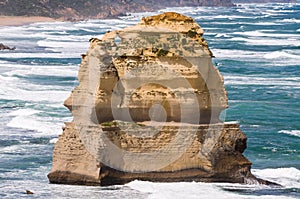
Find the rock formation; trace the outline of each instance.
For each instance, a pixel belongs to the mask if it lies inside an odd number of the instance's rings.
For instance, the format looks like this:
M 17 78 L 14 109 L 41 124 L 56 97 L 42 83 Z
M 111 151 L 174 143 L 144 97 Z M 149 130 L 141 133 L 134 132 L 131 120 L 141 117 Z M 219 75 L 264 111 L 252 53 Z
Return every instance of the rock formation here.
M 66 123 L 62 134 L 55 145 L 53 156 L 53 167 L 48 176 L 51 183 L 79 184 L 84 185 L 102 185 L 123 184 L 136 179 L 150 181 L 169 182 L 184 181 L 254 183 L 268 183 L 253 176 L 250 171 L 251 163 L 242 154 L 246 148 L 246 137 L 241 131 L 238 124 L 223 123 L 219 118 L 221 112 L 228 107 L 227 96 L 222 77 L 218 70 L 212 65 L 212 54 L 203 36 L 203 30 L 193 19 L 177 13 L 170 12 L 155 16 L 143 18 L 138 25 L 120 30 L 106 33 L 101 39 L 94 38 L 90 40 L 91 44 L 87 54 L 83 55 L 78 77 L 80 84 L 73 90 L 71 95 L 65 102 L 65 106 L 69 108 L 75 119 L 70 123 Z
M 0 0 L 0 15 L 13 16 L 41 16 L 55 18 L 59 18 L 65 20 L 83 20 L 93 18 L 113 18 L 135 12 L 157 11 L 166 7 L 201 6 L 233 6 L 232 0 L 166 0 L 162 1 L 158 0 L 75 0 L 59 0 L 61 1 L 53 0 L 7 0 L 3 1 Z
M 1 43 L 0 44 L 0 50 L 14 50 L 17 48 L 13 47 L 10 47 Z

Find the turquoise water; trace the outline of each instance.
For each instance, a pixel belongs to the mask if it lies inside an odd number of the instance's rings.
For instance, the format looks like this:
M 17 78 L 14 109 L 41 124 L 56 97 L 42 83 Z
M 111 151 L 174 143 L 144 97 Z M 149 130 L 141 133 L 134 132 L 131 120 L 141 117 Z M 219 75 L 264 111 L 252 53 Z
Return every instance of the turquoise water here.
M 262 4 L 260 5 L 241 5 L 234 8 L 169 8 L 163 11 L 176 11 L 194 17 L 205 31 L 205 36 L 213 53 L 216 57 L 213 61 L 224 77 L 229 99 L 229 109 L 225 112 L 226 120 L 240 123 L 241 128 L 248 138 L 248 147 L 245 154 L 253 163 L 253 173 L 262 178 L 271 180 L 282 184 L 284 188 L 273 188 L 255 185 L 188 183 L 155 183 L 135 181 L 124 186 L 100 187 L 85 187 L 58 185 L 49 185 L 46 175 L 50 171 L 53 148 L 64 122 L 73 120 L 67 109 L 61 105 L 78 83 L 77 74 L 81 54 L 85 53 L 89 45 L 88 40 L 92 37 L 100 37 L 108 30 L 121 28 L 137 23 L 142 16 L 154 14 L 150 13 L 135 14 L 116 20 L 96 20 L 72 23 L 68 22 L 42 23 L 16 27 L 0 27 L 0 41 L 5 44 L 18 47 L 16 51 L 0 51 L 0 194 L 0 198 L 17 198 L 28 197 L 23 193 L 27 188 L 35 193 L 32 198 L 76 198 L 80 197 L 101 198 L 200 198 L 260 198 L 300 198 L 300 36 L 300 4 Z
M 246 6 L 246 9 L 240 9 L 228 10 L 217 15 L 217 18 L 208 19 L 199 17 L 198 21 L 203 27 L 208 29 L 206 32 L 206 37 L 216 57 L 215 62 L 219 69 L 225 77 L 225 82 L 229 97 L 229 108 L 226 113 L 226 121 L 236 120 L 241 124 L 242 130 L 248 135 L 248 148 L 245 155 L 253 162 L 253 168 L 263 168 L 294 167 L 300 170 L 300 142 L 299 144 L 300 128 L 300 64 L 300 34 L 299 30 L 300 26 L 299 5 L 289 5 L 281 6 L 277 4 L 270 8 L 269 5 L 253 6 Z M 219 35 L 219 39 L 215 38 Z

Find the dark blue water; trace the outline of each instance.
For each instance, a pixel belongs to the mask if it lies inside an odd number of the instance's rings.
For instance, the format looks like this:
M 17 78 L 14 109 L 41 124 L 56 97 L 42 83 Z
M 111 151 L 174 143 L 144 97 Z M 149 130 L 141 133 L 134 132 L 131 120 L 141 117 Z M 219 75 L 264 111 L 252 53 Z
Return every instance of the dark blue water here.
M 230 184 L 176 183 L 164 183 L 134 182 L 124 186 L 117 186 L 106 188 L 57 185 L 50 185 L 46 176 L 51 168 L 53 147 L 64 123 L 72 120 L 71 114 L 62 104 L 77 84 L 77 74 L 81 54 L 85 53 L 89 45 L 88 40 L 93 37 L 100 37 L 108 30 L 120 28 L 137 23 L 143 15 L 151 15 L 152 13 L 133 14 L 132 16 L 116 20 L 98 20 L 72 23 L 68 22 L 50 23 L 42 23 L 16 27 L 0 27 L 0 41 L 10 46 L 17 46 L 17 51 L 0 51 L 0 194 L 0 198 L 19 198 L 28 197 L 23 193 L 27 189 L 34 191 L 33 198 L 80 198 L 84 197 L 95 198 L 165 198 L 199 198 L 199 194 L 206 198 L 300 198 L 300 192 L 300 49 L 300 4 L 262 4 L 260 5 L 243 5 L 233 8 L 171 8 L 165 10 L 179 12 L 194 17 L 204 30 L 206 39 L 216 58 L 213 61 L 224 77 L 229 99 L 229 109 L 224 113 L 227 121 L 240 122 L 241 128 L 248 138 L 248 147 L 245 154 L 253 163 L 253 173 L 257 176 L 277 182 L 285 187 L 277 189 L 259 186 L 250 186 Z

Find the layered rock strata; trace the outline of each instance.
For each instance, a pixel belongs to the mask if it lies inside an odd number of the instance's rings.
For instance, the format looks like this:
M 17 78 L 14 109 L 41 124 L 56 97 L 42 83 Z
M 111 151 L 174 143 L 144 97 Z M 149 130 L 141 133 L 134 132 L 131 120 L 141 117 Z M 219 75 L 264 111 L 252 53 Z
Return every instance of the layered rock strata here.
M 219 118 L 222 111 L 228 107 L 227 93 L 225 89 L 222 76 L 212 63 L 212 54 L 203 36 L 203 30 L 192 18 L 173 12 L 145 18 L 137 25 L 120 30 L 106 33 L 101 39 L 94 38 L 90 40 L 91 44 L 87 54 L 83 55 L 78 77 L 80 83 L 65 102 L 65 106 L 69 108 L 75 119 L 70 123 L 66 123 L 63 134 L 59 136 L 53 155 L 53 167 L 48 176 L 51 183 L 56 183 L 90 185 L 102 185 L 123 184 L 136 179 L 143 180 L 165 182 L 190 181 L 213 182 L 230 182 L 243 183 L 252 182 L 269 183 L 262 180 L 256 179 L 250 172 L 251 162 L 242 155 L 246 147 L 246 137 L 241 131 L 238 124 L 225 124 Z

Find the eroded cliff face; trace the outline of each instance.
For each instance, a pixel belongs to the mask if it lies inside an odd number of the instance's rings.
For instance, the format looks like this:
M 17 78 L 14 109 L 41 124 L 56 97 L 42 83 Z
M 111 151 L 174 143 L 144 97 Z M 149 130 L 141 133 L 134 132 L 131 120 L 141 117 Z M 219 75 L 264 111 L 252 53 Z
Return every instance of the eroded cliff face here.
M 61 136 L 55 146 L 53 157 L 53 167 L 48 176 L 51 183 L 59 183 L 93 185 L 101 185 L 122 184 L 136 179 L 163 182 L 186 181 L 221 182 L 255 182 L 268 183 L 254 177 L 250 172 L 251 164 L 242 154 L 246 147 L 246 137 L 240 130 L 238 124 L 225 124 L 219 118 L 221 112 L 228 107 L 227 93 L 225 89 L 222 76 L 212 63 L 212 54 L 203 36 L 203 30 L 192 18 L 171 12 L 155 16 L 143 18 L 141 22 L 135 26 L 107 33 L 100 39 L 91 39 L 90 49 L 83 57 L 78 76 L 80 85 L 75 88 L 65 104 L 72 112 L 74 119 L 72 123 L 67 123 Z

